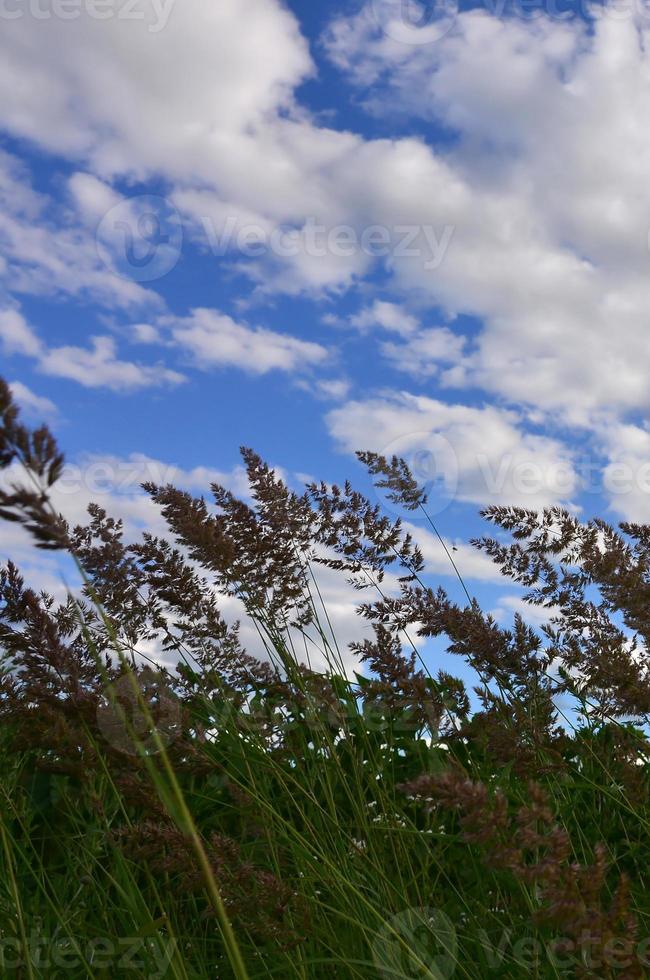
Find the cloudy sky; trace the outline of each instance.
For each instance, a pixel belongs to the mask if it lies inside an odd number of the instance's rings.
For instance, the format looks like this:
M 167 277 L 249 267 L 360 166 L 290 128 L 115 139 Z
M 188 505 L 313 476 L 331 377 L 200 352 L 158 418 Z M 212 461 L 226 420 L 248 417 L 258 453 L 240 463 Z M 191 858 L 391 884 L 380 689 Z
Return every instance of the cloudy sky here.
M 92 497 L 123 514 L 134 528 L 157 520 L 136 489 L 140 479 L 175 480 L 201 493 L 213 478 L 242 489 L 237 447 L 251 445 L 297 485 L 306 477 L 367 482 L 353 455 L 356 448 L 403 454 L 431 489 L 431 509 L 442 535 L 458 547 L 458 564 L 485 605 L 508 617 L 518 597 L 465 542 L 482 530 L 479 507 L 496 502 L 538 507 L 560 503 L 584 515 L 650 521 L 649 337 L 650 285 L 650 10 L 639 0 L 623 0 L 605 7 L 587 0 L 485 0 L 474 6 L 395 0 L 291 0 L 0 0 L 0 367 L 32 422 L 46 419 L 57 433 L 71 466 L 60 494 L 63 509 L 77 517 Z M 422 530 L 431 575 L 453 590 L 444 553 Z M 20 544 L 5 536 L 4 551 Z

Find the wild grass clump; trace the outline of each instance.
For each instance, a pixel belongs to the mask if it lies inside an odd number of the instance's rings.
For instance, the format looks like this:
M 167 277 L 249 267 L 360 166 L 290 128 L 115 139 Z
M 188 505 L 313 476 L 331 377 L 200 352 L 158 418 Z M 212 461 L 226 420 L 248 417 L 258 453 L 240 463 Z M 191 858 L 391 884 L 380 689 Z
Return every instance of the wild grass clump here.
M 41 548 L 67 551 L 78 568 L 83 586 L 62 604 L 30 588 L 12 562 L 0 571 L 0 974 L 19 977 L 327 978 L 644 977 L 650 965 L 650 904 L 645 881 L 650 854 L 647 720 L 650 704 L 647 645 L 650 631 L 650 526 L 583 523 L 559 508 L 536 512 L 502 507 L 485 511 L 497 535 L 477 542 L 509 579 L 527 588 L 527 600 L 548 610 L 549 624 L 535 631 L 518 615 L 508 630 L 484 613 L 465 588 L 463 605 L 427 585 L 422 554 L 402 525 L 349 485 L 314 484 L 296 494 L 251 450 L 242 451 L 251 493 L 246 501 L 215 485 L 209 502 L 171 486 L 144 485 L 166 520 L 170 541 L 149 534 L 127 543 L 121 523 L 93 504 L 85 527 L 70 527 L 49 502 L 64 461 L 50 432 L 23 427 L 6 385 L 0 382 L 0 518 L 23 524 Z M 317 584 L 322 567 L 346 577 L 360 592 L 359 611 L 370 633 L 349 652 L 338 649 Z M 427 499 L 402 462 L 363 452 L 359 457 L 389 498 L 425 517 Z M 429 672 L 417 652 L 422 638 L 439 638 L 477 677 L 473 692 L 448 671 Z M 244 650 L 238 626 L 222 613 L 235 598 L 262 641 L 263 657 Z

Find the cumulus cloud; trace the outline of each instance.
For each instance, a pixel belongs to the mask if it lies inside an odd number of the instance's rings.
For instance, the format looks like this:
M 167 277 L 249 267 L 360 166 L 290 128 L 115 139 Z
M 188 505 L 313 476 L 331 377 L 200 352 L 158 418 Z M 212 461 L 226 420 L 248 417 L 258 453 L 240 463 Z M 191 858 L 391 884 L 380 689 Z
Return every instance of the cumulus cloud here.
M 295 16 L 276 0 L 244 0 L 208 5 L 192 0 L 171 9 L 164 30 L 159 30 L 153 6 L 138 2 L 142 20 L 21 18 L 4 22 L 0 45 L 0 127 L 75 163 L 67 187 L 71 213 L 52 213 L 52 202 L 35 192 L 13 162 L 4 156 L 0 184 L 6 205 L 0 233 L 5 258 L 0 273 L 12 289 L 97 296 L 114 305 L 143 301 L 149 294 L 140 285 L 116 278 L 98 259 L 90 228 L 116 198 L 115 186 L 155 177 L 207 249 L 230 228 L 226 249 L 266 292 L 341 293 L 382 264 L 391 295 L 408 297 L 408 308 L 372 300 L 351 319 L 353 328 L 395 333 L 381 348 L 392 364 L 422 380 L 437 376 L 446 389 L 471 386 L 518 408 L 516 412 L 451 405 L 423 409 L 402 398 L 349 403 L 328 419 L 339 444 L 365 445 L 377 418 L 397 435 L 429 428 L 458 445 L 461 499 L 484 501 L 486 479 L 477 477 L 477 452 L 499 467 L 504 458 L 534 462 L 552 477 L 537 494 L 519 491 L 511 474 L 503 484 L 508 499 L 544 501 L 571 499 L 579 484 L 567 450 L 556 440 L 526 430 L 526 417 L 597 429 L 604 408 L 618 424 L 648 412 L 646 318 L 650 300 L 647 161 L 650 156 L 650 33 L 640 18 L 599 18 L 589 31 L 581 20 L 501 18 L 485 10 L 464 11 L 440 44 L 406 45 L 382 31 L 367 5 L 358 17 L 337 18 L 325 38 L 330 57 L 354 84 L 363 85 L 365 104 L 372 113 L 403 112 L 445 128 L 444 144 L 420 137 L 373 139 L 327 126 L 309 114 L 295 94 L 315 69 Z M 259 374 L 325 363 L 326 351 L 318 344 L 235 321 L 219 312 L 193 312 L 171 323 L 171 338 L 182 350 L 210 365 L 230 364 Z M 109 379 L 118 353 L 104 342 L 82 353 L 68 351 L 69 370 L 79 376 L 88 363 Z M 34 357 L 42 356 L 15 318 L 4 323 L 4 344 Z M 268 243 L 260 257 L 243 257 L 238 235 L 251 228 Z M 461 312 L 475 317 L 479 326 L 471 340 L 454 335 Z M 423 327 L 411 309 L 434 308 L 444 326 Z M 298 249 L 271 237 L 279 228 L 294 236 Z M 138 338 L 149 343 L 160 339 L 140 324 Z M 16 92 L 14 81 L 29 73 L 34 83 Z M 355 241 L 349 249 L 337 235 L 344 226 Z
M 12 294 L 31 294 L 55 297 L 77 297 L 95 302 L 109 308 L 127 308 L 139 305 L 158 307 L 162 304 L 157 294 L 133 281 L 119 276 L 98 255 L 95 235 L 97 221 L 92 219 L 90 212 L 95 208 L 95 219 L 105 203 L 120 198 L 94 178 L 71 181 L 76 193 L 72 197 L 74 208 L 68 208 L 32 188 L 30 172 L 13 156 L 0 149 L 0 287 Z M 104 187 L 103 199 L 97 190 Z
M 147 365 L 120 359 L 117 354 L 117 346 L 113 337 L 99 336 L 90 339 L 91 346 L 86 348 L 74 345 L 55 346 L 49 347 L 41 340 L 19 310 L 9 308 L 0 311 L 0 343 L 8 354 L 24 354 L 34 359 L 38 370 L 47 375 L 73 380 L 87 388 L 105 387 L 117 391 L 129 391 L 160 385 L 176 385 L 185 380 L 183 375 L 160 364 Z M 22 393 L 25 398 L 27 388 Z
M 365 307 L 349 318 L 349 324 L 360 330 L 364 331 L 378 327 L 390 332 L 406 335 L 414 333 L 418 325 L 417 319 L 397 304 L 376 299 L 371 305 Z
M 42 349 L 42 345 L 40 340 L 29 325 L 20 311 L 13 308 L 8 308 L 0 311 L 0 339 L 5 354 L 20 354 L 32 357 L 38 357 Z
M 113 18 L 101 23 L 84 14 L 75 20 L 19 18 L 7 22 L 0 46 L 4 58 L 0 89 L 8 94 L 0 109 L 0 123 L 7 131 L 81 163 L 87 176 L 73 178 L 69 189 L 77 207 L 93 211 L 104 193 L 91 176 L 102 180 L 166 178 L 172 199 L 209 249 L 226 236 L 236 256 L 242 254 L 239 232 L 269 235 L 284 228 L 293 237 L 268 241 L 264 256 L 242 262 L 262 291 L 315 292 L 347 288 L 377 264 L 379 255 L 389 264 L 402 247 L 406 254 L 420 250 L 423 266 L 440 259 L 447 229 L 423 226 L 417 247 L 399 214 L 390 215 L 385 200 L 405 194 L 405 180 L 418 179 L 419 160 L 410 161 L 415 141 L 365 140 L 358 135 L 318 126 L 295 100 L 294 91 L 314 70 L 296 19 L 275 0 L 247 0 L 210 6 L 191 0 L 181 8 L 175 7 L 163 32 L 150 34 L 151 5 L 141 2 L 133 8 L 145 15 L 142 20 Z M 35 83 L 10 101 L 14 77 L 23 77 L 28 68 Z
M 185 317 L 162 316 L 155 324 L 139 323 L 133 327 L 133 337 L 138 343 L 174 348 L 191 357 L 193 364 L 204 370 L 222 367 L 236 368 L 260 376 L 274 370 L 300 375 L 327 362 L 330 354 L 322 345 L 262 327 L 252 327 L 214 309 L 196 308 Z M 89 388 L 105 387 L 115 391 L 130 391 L 157 386 L 175 386 L 187 380 L 184 375 L 160 362 L 151 364 L 125 360 L 119 357 L 115 338 L 107 335 L 91 337 L 89 347 L 74 345 L 46 346 L 18 309 L 8 308 L 0 311 L 0 343 L 7 354 L 25 354 L 35 360 L 39 371 L 52 376 L 69 379 Z M 313 390 L 319 396 L 337 399 L 344 398 L 349 384 L 343 379 L 321 380 L 313 381 Z
M 146 365 L 118 359 L 115 340 L 107 335 L 90 338 L 91 348 L 84 348 L 68 345 L 49 349 L 39 359 L 39 368 L 43 373 L 72 380 L 86 387 L 106 387 L 116 391 L 130 391 L 160 385 L 176 385 L 185 380 L 182 374 L 160 365 Z
M 71 198 L 80 217 L 90 223 L 94 228 L 107 212 L 119 204 L 123 197 L 119 194 L 109 185 L 92 174 L 81 172 L 76 172 L 68 179 L 68 190 Z
M 535 508 L 548 506 L 560 500 L 568 503 L 579 490 L 579 478 L 574 466 L 571 452 L 560 442 L 550 437 L 527 432 L 518 413 L 492 406 L 476 407 L 448 403 L 406 393 L 394 393 L 388 396 L 349 402 L 329 412 L 326 420 L 331 434 L 343 450 L 367 449 L 406 458 L 420 482 L 434 488 L 432 506 L 439 511 L 453 499 L 486 505 L 490 503 L 513 504 Z
M 40 396 L 23 383 L 17 380 L 9 383 L 10 390 L 15 401 L 26 414 L 32 417 L 38 416 L 42 418 L 51 419 L 58 415 L 58 410 L 56 405 L 48 398 Z
M 465 339 L 446 327 L 438 327 L 419 331 L 405 343 L 386 342 L 381 345 L 382 352 L 393 364 L 396 368 L 417 377 L 425 378 L 439 373 L 441 365 L 454 365 L 462 367 L 462 360 L 464 355 Z
M 519 402 L 563 412 L 569 421 L 588 425 L 603 404 L 621 412 L 649 407 L 644 382 L 645 315 L 650 298 L 648 236 L 650 205 L 645 163 L 650 149 L 650 136 L 642 121 L 650 108 L 649 25 L 629 17 L 600 16 L 590 33 L 580 18 L 501 18 L 481 9 L 460 13 L 453 29 L 438 43 L 405 45 L 381 30 L 369 4 L 356 17 L 336 19 L 325 38 L 330 57 L 367 94 L 367 106 L 372 112 L 402 111 L 444 124 L 455 135 L 451 150 L 434 161 L 422 147 L 417 183 L 410 185 L 423 222 L 431 216 L 455 227 L 454 239 L 435 277 L 426 277 L 416 262 L 392 264 L 402 288 L 427 292 L 449 311 L 467 312 L 483 318 L 484 326 L 464 371 L 449 375 L 450 382 L 477 384 Z M 390 205 L 389 195 L 383 195 L 382 208 Z
M 88 504 L 95 501 L 110 515 L 123 521 L 125 541 L 138 540 L 143 530 L 165 538 L 172 538 L 159 509 L 141 489 L 141 483 L 172 484 L 210 499 L 210 486 L 215 483 L 223 485 L 241 498 L 249 500 L 249 488 L 244 467 L 240 464 L 226 471 L 204 466 L 186 468 L 140 453 L 133 453 L 123 457 L 109 454 L 86 454 L 65 465 L 61 478 L 52 491 L 52 505 L 73 525 L 86 525 Z M 360 594 L 348 584 L 345 576 L 323 566 L 314 566 L 314 572 L 323 606 L 317 607 L 323 628 L 333 650 L 337 644 L 347 671 L 358 667 L 358 661 L 347 649 L 349 643 L 368 635 L 369 628 L 356 611 Z M 8 525 L 0 541 L 0 563 L 10 558 L 20 566 L 30 587 L 45 590 L 61 601 L 65 598 L 68 587 L 74 589 L 80 585 L 74 567 L 62 556 L 38 551 L 25 531 L 17 525 Z M 234 597 L 219 597 L 219 605 L 227 619 L 241 621 L 241 640 L 250 652 L 264 659 L 268 657 L 258 631 L 246 614 L 243 604 Z M 323 668 L 326 661 L 322 639 L 317 627 L 293 635 L 298 658 L 316 669 Z M 0 474 L 0 482 L 5 485 L 21 475 L 12 468 Z M 141 645 L 138 649 L 166 662 L 164 655 L 155 645 L 149 649 Z M 387 576 L 385 587 L 395 589 L 395 576 Z M 281 469 L 275 468 L 278 475 L 286 479 Z
M 420 524 L 415 524 L 406 520 L 402 522 L 404 530 L 411 534 L 421 549 L 425 564 L 425 571 L 436 576 L 456 577 L 456 572 L 445 549 L 450 553 L 459 573 L 466 582 L 478 581 L 488 583 L 502 582 L 503 578 L 497 566 L 481 551 L 458 538 L 451 538 L 441 535 L 445 547 L 435 535 Z
M 218 234 L 233 216 L 238 224 L 255 222 L 264 234 L 286 224 L 303 239 L 296 253 L 269 248 L 265 257 L 241 261 L 264 291 L 342 290 L 369 272 L 380 261 L 361 245 L 364 230 L 386 231 L 391 243 L 382 258 L 395 288 L 443 309 L 450 318 L 461 311 L 480 318 L 484 325 L 462 369 L 445 377 L 448 384 L 472 384 L 587 426 L 603 403 L 620 412 L 648 407 L 644 365 L 645 313 L 650 303 L 647 238 L 650 203 L 645 163 L 650 146 L 646 120 L 650 103 L 647 27 L 628 19 L 600 18 L 589 33 L 580 20 L 500 18 L 484 10 L 464 11 L 440 44 L 406 45 L 384 34 L 369 13 L 336 22 L 327 36 L 329 55 L 387 109 L 400 105 L 409 112 L 444 123 L 455 139 L 441 151 L 416 138 L 367 139 L 318 124 L 296 101 L 295 90 L 315 70 L 295 17 L 275 0 L 251 0 L 209 6 L 190 0 L 173 8 L 164 30 L 156 33 L 151 6 L 142 3 L 143 20 L 10 20 L 3 30 L 0 122 L 8 131 L 78 161 L 102 178 L 164 176 L 170 184 L 172 197 L 196 225 L 211 215 Z M 304 231 L 315 223 L 330 232 L 342 223 L 353 231 L 357 245 L 347 252 L 322 241 L 310 246 Z M 80 209 L 96 210 L 104 192 L 90 177 L 76 177 L 70 187 Z M 25 76 L 27 66 L 44 80 L 13 94 L 13 78 Z M 398 228 L 410 228 L 410 245 L 399 240 Z M 63 261 L 56 266 L 64 282 L 69 274 Z
M 211 309 L 197 308 L 186 317 L 167 319 L 163 321 L 169 328 L 174 341 L 177 345 L 192 355 L 197 365 L 203 368 L 218 366 L 236 367 L 257 375 L 262 375 L 274 370 L 297 372 L 326 361 L 328 353 L 324 346 L 288 335 L 260 327 L 251 327 L 233 320 L 230 316 Z
M 240 0 L 236 3 L 205 4 L 198 0 L 188 0 L 181 6 L 174 4 L 164 29 L 160 29 L 153 4 L 140 0 L 129 5 L 130 15 L 98 19 L 83 11 L 77 19 L 21 17 L 4 21 L 0 90 L 13 91 L 13 99 L 2 100 L 0 118 L 5 129 L 59 154 L 86 159 L 99 176 L 128 172 L 142 176 L 161 167 L 167 174 L 209 173 L 210 164 L 221 160 L 227 171 L 235 172 L 239 164 L 249 159 L 254 143 L 250 128 L 263 123 L 267 114 L 292 105 L 293 88 L 312 71 L 308 51 L 293 17 L 274 0 Z M 31 84 L 15 89 L 14 78 L 23 77 L 26 64 L 30 67 Z
M 528 624 L 538 628 L 549 623 L 550 619 L 560 613 L 559 607 L 553 607 L 547 608 L 524 601 L 520 594 L 505 594 L 499 598 L 498 603 L 492 614 L 498 622 L 510 625 L 515 614 L 519 614 Z
M 141 489 L 141 482 L 171 483 L 197 493 L 208 493 L 211 482 L 220 483 L 239 494 L 246 492 L 247 483 L 243 467 L 239 465 L 228 471 L 199 467 L 188 469 L 139 453 L 134 453 L 123 457 L 106 454 L 89 453 L 66 461 L 61 478 L 51 491 L 53 507 L 64 516 L 72 526 L 86 524 L 88 519 L 87 508 L 92 501 L 98 504 L 110 515 L 123 521 L 126 540 L 136 540 L 144 530 L 165 536 L 168 531 L 159 509 Z M 49 553 L 38 550 L 25 530 L 20 525 L 4 523 L 0 540 L 0 564 L 10 559 L 18 565 L 30 587 L 50 593 L 59 601 L 64 601 L 68 588 L 76 589 L 80 584 L 74 564 L 60 553 Z M 0 485 L 5 486 L 24 480 L 24 475 L 15 465 L 0 473 Z
M 346 379 L 341 378 L 337 379 L 321 379 L 316 382 L 315 387 L 317 392 L 321 397 L 334 400 L 342 400 L 348 395 L 350 388 L 350 382 Z
M 604 458 L 602 462 L 602 490 L 612 512 L 621 519 L 642 523 L 650 523 L 650 428 L 646 425 L 630 424 L 611 424 L 601 429 L 599 443 L 600 452 Z M 599 479 L 593 489 L 599 491 L 601 487 Z

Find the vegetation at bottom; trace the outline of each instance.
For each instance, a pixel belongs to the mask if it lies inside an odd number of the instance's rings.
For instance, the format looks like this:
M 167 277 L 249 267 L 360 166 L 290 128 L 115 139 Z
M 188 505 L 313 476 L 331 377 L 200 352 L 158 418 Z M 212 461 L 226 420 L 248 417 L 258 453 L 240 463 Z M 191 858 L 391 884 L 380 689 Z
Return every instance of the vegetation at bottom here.
M 499 506 L 484 512 L 495 536 L 475 542 L 525 594 L 542 627 L 530 628 L 519 615 L 508 630 L 485 613 L 464 587 L 462 603 L 428 584 L 423 556 L 404 526 L 351 486 L 310 485 L 296 494 L 251 450 L 242 450 L 251 494 L 242 500 L 216 484 L 208 501 L 171 486 L 144 485 L 169 529 L 165 539 L 150 533 L 126 542 L 121 523 L 93 504 L 85 526 L 70 527 L 50 500 L 64 461 L 50 432 L 23 426 L 7 385 L 0 381 L 0 519 L 23 527 L 41 548 L 67 552 L 84 585 L 62 603 L 32 589 L 12 562 L 0 570 L 0 975 L 8 977 L 330 978 L 643 977 L 650 974 L 650 751 L 649 742 L 650 527 L 580 520 L 558 508 L 537 512 Z M 324 576 L 340 576 L 357 589 L 366 638 L 350 650 L 338 648 L 319 586 Z M 358 454 L 386 499 L 427 522 L 426 497 L 401 460 Z M 474 687 L 446 671 L 426 668 L 418 653 L 427 638 L 457 658 Z M 243 624 L 258 653 L 243 649 Z M 232 608 L 241 610 L 242 629 L 233 621 Z

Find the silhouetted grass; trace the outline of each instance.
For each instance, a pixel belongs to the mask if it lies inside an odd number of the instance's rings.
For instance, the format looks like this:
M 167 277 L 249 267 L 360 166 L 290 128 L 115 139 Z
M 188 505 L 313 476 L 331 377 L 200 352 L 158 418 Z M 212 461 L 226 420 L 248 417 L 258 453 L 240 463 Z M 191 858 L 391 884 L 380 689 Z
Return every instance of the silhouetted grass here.
M 62 458 L 49 432 L 22 427 L 6 386 L 0 383 L 0 467 L 16 476 L 16 486 L 0 491 L 0 517 L 25 524 L 40 547 L 68 550 L 79 568 L 84 588 L 62 606 L 31 590 L 11 563 L 0 574 L 0 967 L 3 977 L 374 977 L 643 977 L 650 961 L 650 902 L 644 885 L 650 852 L 647 742 L 650 528 L 626 525 L 617 533 L 602 522 L 582 524 L 558 508 L 541 514 L 498 507 L 485 514 L 499 529 L 499 539 L 477 542 L 535 602 L 555 611 L 550 626 L 535 632 L 518 617 L 508 631 L 486 616 L 469 594 L 461 607 L 425 583 L 422 554 L 400 525 L 350 486 L 315 485 L 295 494 L 250 450 L 243 452 L 252 495 L 248 503 L 215 485 L 211 504 L 172 487 L 145 486 L 167 521 L 173 544 L 149 536 L 125 543 L 120 525 L 94 505 L 86 528 L 71 528 L 52 510 L 48 494 L 61 472 Z M 373 637 L 356 646 L 354 674 L 336 643 L 316 582 L 323 565 L 354 581 Z M 402 462 L 364 453 L 360 457 L 384 491 L 406 508 L 426 513 L 426 499 Z M 473 702 L 460 678 L 424 668 L 412 639 L 444 636 L 448 650 L 472 666 L 478 680 Z M 218 605 L 222 595 L 237 596 L 258 632 L 266 657 L 247 653 Z M 172 672 L 137 655 L 144 644 L 179 662 Z M 302 661 L 316 648 L 325 667 L 315 672 Z M 387 589 L 388 571 L 400 577 L 399 591 Z

